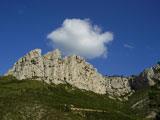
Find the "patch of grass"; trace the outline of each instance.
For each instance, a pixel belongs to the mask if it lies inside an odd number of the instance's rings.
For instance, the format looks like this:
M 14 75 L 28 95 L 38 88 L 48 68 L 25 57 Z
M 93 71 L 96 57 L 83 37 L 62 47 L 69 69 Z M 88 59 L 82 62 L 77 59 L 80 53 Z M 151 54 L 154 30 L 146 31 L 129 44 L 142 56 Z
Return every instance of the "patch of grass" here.
M 5 120 L 11 119 L 12 120 L 20 120 L 24 119 L 29 120 L 52 120 L 56 119 L 61 120 L 135 120 L 142 119 L 144 115 L 140 115 L 134 114 L 144 109 L 136 110 L 129 109 L 133 104 L 147 97 L 148 89 L 141 90 L 136 92 L 131 96 L 127 102 L 122 102 L 115 100 L 109 98 L 107 94 L 105 95 L 101 95 L 91 92 L 83 90 L 83 91 L 73 87 L 67 84 L 65 85 L 60 84 L 60 85 L 49 84 L 39 81 L 27 79 L 25 80 L 18 80 L 11 76 L 0 77 L 0 119 Z M 71 111 L 70 107 L 74 107 L 79 108 L 84 108 L 98 110 L 107 111 L 105 112 L 99 112 Z
M 149 88 L 147 89 L 137 90 L 137 91 L 133 93 L 133 95 L 129 97 L 129 100 L 124 102 L 124 106 L 125 108 L 123 109 L 125 113 L 132 114 L 133 114 L 140 118 L 140 119 L 145 118 L 147 114 L 149 114 L 148 108 L 149 110 L 148 103 L 148 93 L 150 89 Z M 139 103 L 139 105 L 137 107 L 133 108 L 134 105 Z M 140 101 L 145 101 L 142 103 L 140 103 Z

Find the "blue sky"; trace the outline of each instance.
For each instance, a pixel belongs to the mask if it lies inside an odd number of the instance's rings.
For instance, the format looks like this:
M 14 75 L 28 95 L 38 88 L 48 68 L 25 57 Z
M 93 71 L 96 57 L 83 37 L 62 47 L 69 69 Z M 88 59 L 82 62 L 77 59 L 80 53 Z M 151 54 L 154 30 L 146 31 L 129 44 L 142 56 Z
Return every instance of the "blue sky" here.
M 7 72 L 9 68 L 12 68 L 14 63 L 21 57 L 31 50 L 37 48 L 42 49 L 42 54 L 47 52 L 53 50 L 53 48 L 47 44 L 51 41 L 47 37 L 47 35 L 56 29 L 60 27 L 66 18 L 71 19 L 85 19 L 90 18 L 92 25 L 98 25 L 102 30 L 102 32 L 108 31 L 112 32 L 114 36 L 114 40 L 107 44 L 108 52 L 107 58 L 101 57 L 96 58 L 92 59 L 87 59 L 93 66 L 97 68 L 100 73 L 110 75 L 128 75 L 137 74 L 144 70 L 144 69 L 156 64 L 160 59 L 160 2 L 159 0 L 13 0 L 0 0 L 0 56 L 0 76 Z

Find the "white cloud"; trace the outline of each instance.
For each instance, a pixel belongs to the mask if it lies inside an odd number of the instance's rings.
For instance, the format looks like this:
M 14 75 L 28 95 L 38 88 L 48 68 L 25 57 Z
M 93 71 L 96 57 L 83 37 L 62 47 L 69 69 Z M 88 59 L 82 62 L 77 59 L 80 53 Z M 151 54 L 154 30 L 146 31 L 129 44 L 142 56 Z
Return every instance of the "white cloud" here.
M 127 48 L 132 49 L 134 47 L 128 44 L 124 44 L 124 47 Z
M 93 58 L 101 56 L 107 56 L 107 49 L 106 44 L 113 40 L 113 34 L 110 32 L 106 32 L 102 33 L 101 30 L 101 28 L 96 25 L 91 25 L 91 23 L 89 19 L 83 19 L 85 20 L 77 19 L 65 19 L 61 27 L 53 31 L 49 34 L 48 33 L 47 38 L 51 39 L 51 44 L 53 48 L 57 48 L 61 50 L 62 54 L 67 55 L 76 54 L 90 59 Z

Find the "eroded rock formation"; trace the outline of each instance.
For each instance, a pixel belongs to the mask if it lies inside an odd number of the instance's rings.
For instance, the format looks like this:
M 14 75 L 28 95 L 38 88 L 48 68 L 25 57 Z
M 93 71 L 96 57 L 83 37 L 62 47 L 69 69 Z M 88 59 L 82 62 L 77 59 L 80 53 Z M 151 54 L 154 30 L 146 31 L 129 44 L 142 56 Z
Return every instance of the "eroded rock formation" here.
M 138 76 L 123 77 L 115 76 L 110 77 L 108 76 L 102 76 L 99 72 L 98 74 L 97 69 L 87 62 L 86 62 L 84 58 L 79 56 L 74 55 L 62 58 L 61 57 L 61 52 L 57 49 L 51 52 L 49 52 L 43 56 L 41 55 L 41 51 L 40 49 L 36 49 L 31 51 L 23 57 L 18 60 L 14 65 L 13 68 L 8 71 L 9 72 L 4 75 L 12 75 L 16 77 L 17 79 L 21 80 L 23 79 L 37 77 L 37 80 L 41 80 L 48 83 L 61 84 L 69 84 L 80 89 L 89 90 L 87 91 L 92 91 L 99 94 L 106 94 L 106 92 L 113 96 L 123 96 L 131 94 L 134 90 L 139 89 L 140 89 L 151 86 L 155 84 L 157 80 L 160 80 L 160 66 L 159 64 L 146 70 L 143 72 Z
M 25 56 L 21 58 L 15 63 L 13 68 L 11 70 L 10 69 L 6 75 L 12 75 L 16 77 L 16 78 L 20 80 L 22 79 L 31 78 L 35 76 L 38 77 L 39 80 L 43 80 L 44 82 L 58 84 L 62 83 L 63 84 L 67 83 L 80 89 L 83 89 L 95 92 L 95 93 L 104 94 L 106 93 L 105 82 L 102 75 L 98 73 L 96 69 L 90 64 L 85 61 L 85 59 L 79 56 L 74 55 L 67 57 L 61 58 L 61 54 L 59 50 L 55 50 L 51 52 L 49 52 L 43 56 L 41 56 L 41 50 L 39 49 L 35 49 L 30 52 Z

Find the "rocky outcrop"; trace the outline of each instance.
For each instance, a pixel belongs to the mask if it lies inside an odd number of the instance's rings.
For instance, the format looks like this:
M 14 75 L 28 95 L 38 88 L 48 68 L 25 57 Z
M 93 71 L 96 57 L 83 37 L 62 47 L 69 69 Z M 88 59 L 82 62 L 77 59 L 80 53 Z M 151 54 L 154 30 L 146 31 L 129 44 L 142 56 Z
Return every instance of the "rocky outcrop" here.
M 35 76 L 39 78 L 38 79 L 48 83 L 61 84 L 59 83 L 65 84 L 67 83 L 80 89 L 83 89 L 95 92 L 95 93 L 104 94 L 106 93 L 105 82 L 105 81 L 102 75 L 98 73 L 96 69 L 90 64 L 85 61 L 85 59 L 79 56 L 74 55 L 67 57 L 61 58 L 61 54 L 59 50 L 55 50 L 51 52 L 49 52 L 43 56 L 41 56 L 41 50 L 39 49 L 35 49 L 30 52 L 25 56 L 21 58 L 17 61 L 12 69 L 8 71 L 9 72 L 5 75 L 12 75 L 16 77 L 16 78 L 20 80 L 22 79 L 31 78 Z
M 133 88 L 137 90 L 138 89 L 148 88 L 149 87 L 155 85 L 159 80 L 160 82 L 160 64 L 156 64 L 158 65 L 149 68 L 145 70 L 138 76 L 136 80 L 134 80 L 134 83 Z
M 155 84 L 157 80 L 160 80 L 160 64 L 157 65 L 148 69 L 143 72 L 138 76 L 123 77 L 117 76 L 111 76 L 113 77 L 106 76 L 102 76 L 99 72 L 98 74 L 97 69 L 92 66 L 92 65 L 85 61 L 85 59 L 79 56 L 74 55 L 62 58 L 61 57 L 61 52 L 57 49 L 42 56 L 41 54 L 41 50 L 40 49 L 36 49 L 31 51 L 23 57 L 18 60 L 14 65 L 13 68 L 8 71 L 9 72 L 4 75 L 12 75 L 16 77 L 16 78 L 20 80 L 28 78 L 36 78 L 37 80 L 41 80 L 47 83 L 62 84 L 69 84 L 80 89 L 89 90 L 87 91 L 92 91 L 99 94 L 106 94 L 106 92 L 113 96 L 126 96 L 131 95 L 134 91 L 135 90 L 145 88 L 151 86 Z
M 42 70 L 44 66 L 43 65 L 43 58 L 41 56 L 41 51 L 40 49 L 36 49 L 34 50 L 33 50 L 27 54 L 25 54 L 27 55 L 23 57 L 18 60 L 14 65 L 12 69 L 10 69 L 6 75 L 12 75 L 16 77 L 17 79 L 22 80 L 20 79 L 30 78 L 34 76 L 39 76 L 39 77 L 43 76 L 43 74 Z
M 117 96 L 125 96 L 127 93 L 127 95 L 132 94 L 133 90 L 134 91 L 131 86 L 132 86 L 132 79 L 133 79 L 132 77 L 128 77 L 114 76 L 109 76 L 111 77 L 107 76 L 104 76 L 104 78 L 106 82 L 106 90 L 107 90 L 109 94 Z

